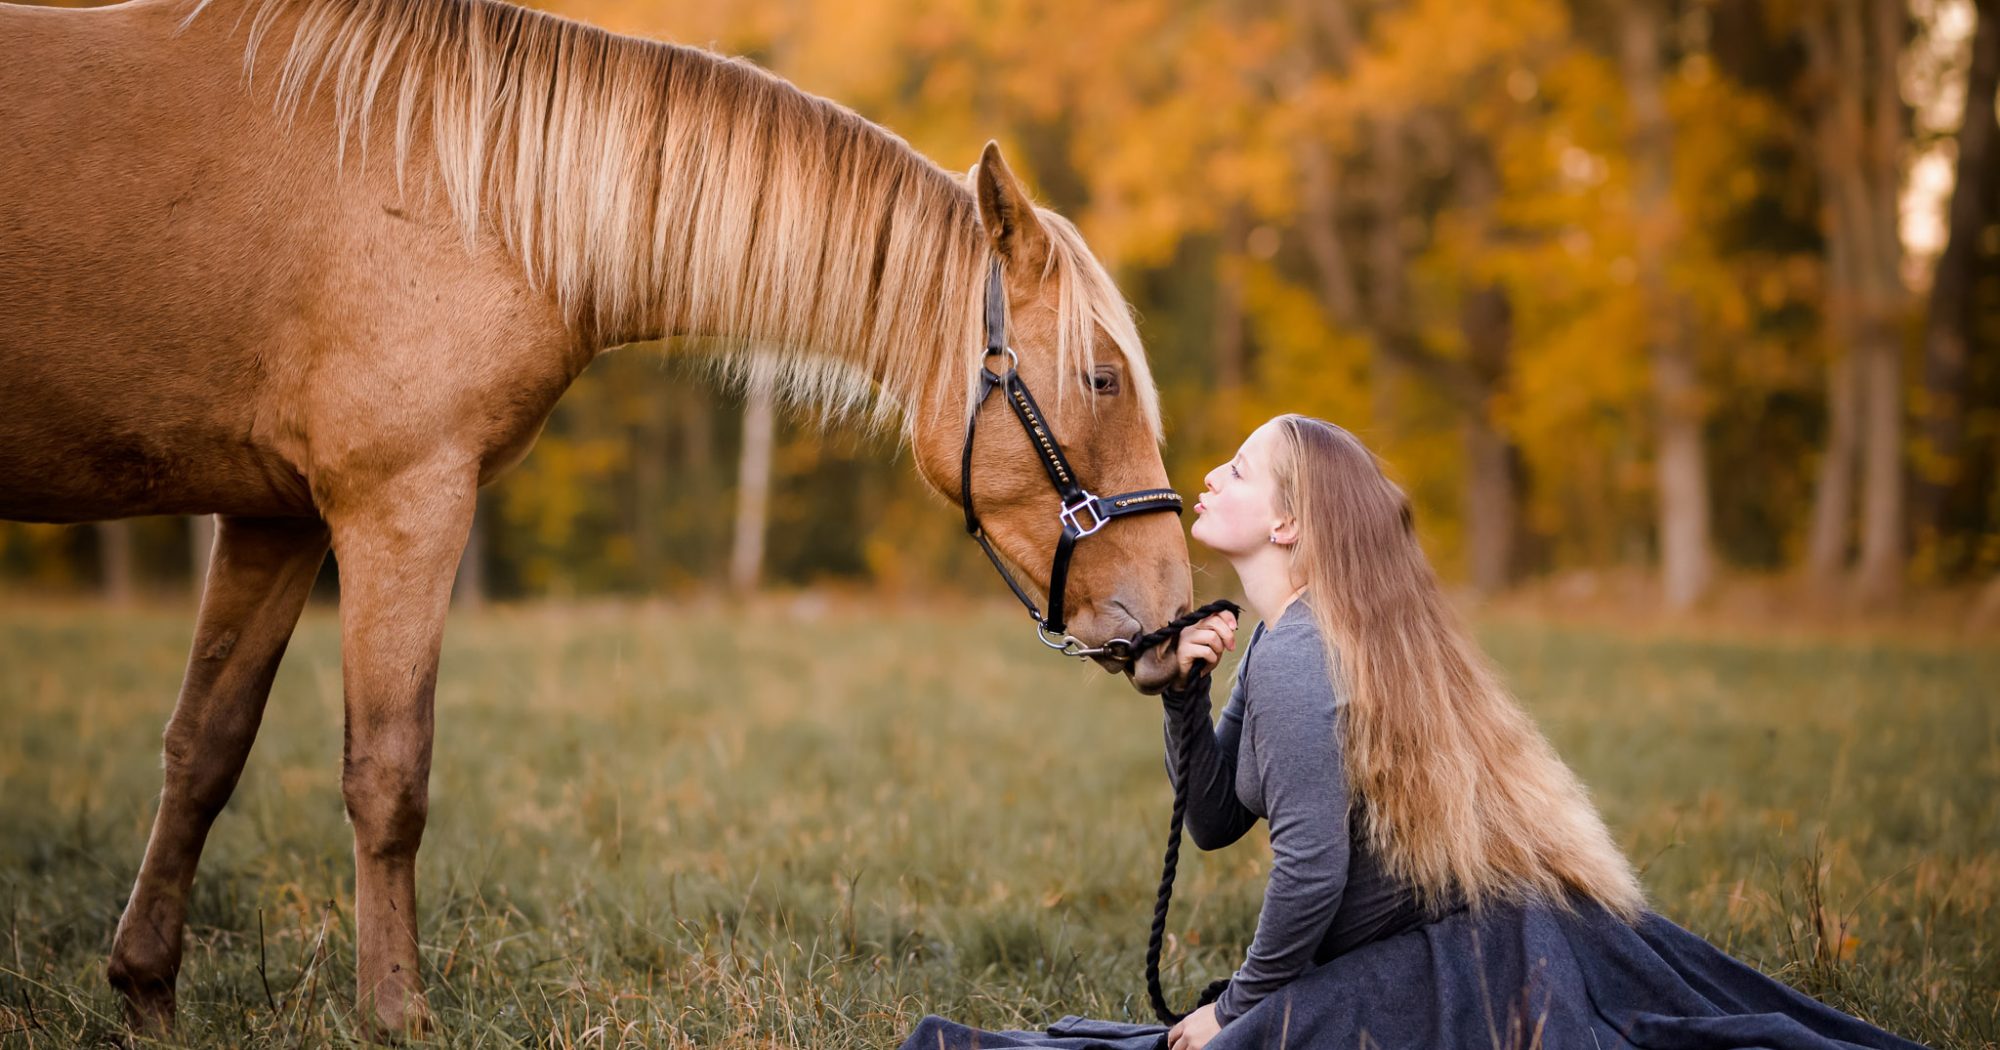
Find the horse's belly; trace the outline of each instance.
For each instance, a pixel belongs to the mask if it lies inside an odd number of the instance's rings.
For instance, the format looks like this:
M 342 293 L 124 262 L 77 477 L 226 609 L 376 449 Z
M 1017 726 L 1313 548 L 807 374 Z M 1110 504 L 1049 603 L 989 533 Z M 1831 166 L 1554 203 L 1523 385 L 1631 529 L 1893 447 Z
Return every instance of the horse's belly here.
M 254 382 L 222 370 L 187 366 L 200 349 L 162 340 L 114 349 L 54 340 L 34 345 L 0 343 L 0 518 L 33 521 L 74 521 L 168 513 L 309 514 L 313 511 L 303 479 L 259 433 L 261 393 Z
M 315 512 L 304 480 L 277 456 L 246 441 L 199 428 L 162 430 L 135 419 L 123 426 L 100 415 L 81 427 L 75 414 L 59 418 L 33 412 L 0 421 L 0 520 L 74 522 L 143 515 L 221 513 L 266 516 L 312 516 Z

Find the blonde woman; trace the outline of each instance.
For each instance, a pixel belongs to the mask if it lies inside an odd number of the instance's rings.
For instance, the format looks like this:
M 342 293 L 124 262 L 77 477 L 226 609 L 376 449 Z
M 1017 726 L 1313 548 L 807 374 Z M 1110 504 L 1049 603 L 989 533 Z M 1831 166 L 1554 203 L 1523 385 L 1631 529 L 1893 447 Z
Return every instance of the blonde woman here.
M 1239 641 L 1235 617 L 1219 613 L 1182 632 L 1176 653 L 1182 679 L 1165 694 L 1169 778 L 1188 781 L 1187 831 L 1201 849 L 1223 848 L 1265 819 L 1274 859 L 1253 943 L 1224 992 L 1171 1028 L 1066 1018 L 1045 1032 L 983 1032 L 927 1017 L 905 1048 L 1041 1046 L 1096 1050 L 1229 1050 L 1254 1047 L 1507 1048 L 1900 1048 L 1913 1046 L 1767 978 L 1648 910 L 1637 878 L 1578 781 L 1497 678 L 1453 614 L 1415 537 L 1408 499 L 1352 434 L 1323 420 L 1285 414 L 1263 425 L 1206 478 L 1191 536 L 1229 560 L 1260 623 L 1248 640 L 1224 711 L 1212 724 L 1207 674 Z M 1182 743 L 1192 745 L 1188 770 L 1175 768 Z

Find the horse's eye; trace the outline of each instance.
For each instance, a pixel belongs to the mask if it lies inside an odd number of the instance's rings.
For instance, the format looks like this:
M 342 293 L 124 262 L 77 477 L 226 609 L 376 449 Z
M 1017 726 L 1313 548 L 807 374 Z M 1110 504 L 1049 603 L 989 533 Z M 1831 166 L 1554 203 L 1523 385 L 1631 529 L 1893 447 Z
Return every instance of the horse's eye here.
M 1099 367 L 1088 378 L 1089 387 L 1096 393 L 1103 395 L 1115 395 L 1119 389 L 1117 373 L 1109 367 Z

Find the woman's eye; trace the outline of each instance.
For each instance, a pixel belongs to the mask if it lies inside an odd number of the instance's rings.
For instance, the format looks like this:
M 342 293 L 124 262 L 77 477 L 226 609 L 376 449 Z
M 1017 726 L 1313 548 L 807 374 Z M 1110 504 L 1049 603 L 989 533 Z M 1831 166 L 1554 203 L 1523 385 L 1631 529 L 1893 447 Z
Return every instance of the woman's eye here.
M 1229 468 L 1231 476 L 1234 477 L 1240 478 L 1240 473 L 1237 469 L 1234 464 L 1231 464 Z

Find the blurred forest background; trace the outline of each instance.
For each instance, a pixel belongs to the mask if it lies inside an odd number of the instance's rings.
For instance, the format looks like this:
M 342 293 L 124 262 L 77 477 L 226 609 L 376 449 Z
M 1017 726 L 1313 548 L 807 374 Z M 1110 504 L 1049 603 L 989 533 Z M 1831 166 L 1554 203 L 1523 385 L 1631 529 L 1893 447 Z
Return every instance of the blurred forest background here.
M 1842 1008 L 1938 1048 L 2000 1047 L 2000 468 L 2000 0 L 536 0 L 600 26 L 744 55 L 889 127 L 946 168 L 965 171 L 992 137 L 1043 201 L 1076 219 L 1133 304 L 1162 389 L 1172 481 L 1184 493 L 1273 412 L 1317 413 L 1359 433 L 1415 499 L 1425 546 L 1456 591 L 1481 600 L 1480 641 L 1603 807 L 1661 911 L 1763 970 Z M 930 1010 L 995 1029 L 1135 1014 L 1166 799 L 1157 710 L 1096 669 L 1040 657 L 952 505 L 928 493 L 894 442 L 787 416 L 764 391 L 718 388 L 678 347 L 634 346 L 603 356 L 578 380 L 526 461 L 484 491 L 458 597 L 486 611 L 454 617 L 437 689 L 438 744 L 420 895 L 439 1045 L 582 1045 L 883 1047 Z M 163 691 L 188 659 L 186 601 L 213 538 L 206 518 L 0 528 L 0 923 L 15 943 L 0 967 L 0 1042 L 99 1046 L 119 1032 L 103 961 L 155 810 Z M 262 737 L 192 892 L 181 1032 L 198 1045 L 345 1045 L 353 1036 L 352 834 L 338 800 L 343 696 L 338 617 L 309 609 L 277 679 Z M 1184 859 L 1166 970 L 1176 998 L 1236 965 L 1255 928 L 1269 850 L 1250 835 L 1230 852 Z M 710 596 L 797 589 L 739 616 L 711 616 Z M 1211 571 L 1195 579 L 1202 600 L 1235 581 Z
M 965 170 L 994 136 L 1044 202 L 1077 220 L 1134 305 L 1163 391 L 1173 483 L 1189 493 L 1258 421 L 1279 410 L 1320 414 L 1362 435 L 1416 500 L 1427 546 L 1445 576 L 1474 594 L 1535 591 L 1586 598 L 1612 588 L 1668 612 L 1709 607 L 1739 582 L 1829 611 L 1898 611 L 1947 594 L 1954 610 L 2000 619 L 2000 179 L 1996 179 L 1999 0 L 811 0 L 540 0 L 550 9 L 614 29 L 742 54 L 889 127 L 946 168 Z M 459 590 L 464 601 L 830 584 L 889 590 L 996 589 L 954 514 L 927 493 L 893 443 L 774 414 L 766 392 L 719 389 L 669 348 L 635 345 L 597 361 L 561 404 L 533 455 L 485 493 Z M 74 528 L 0 523 L 0 579 L 14 589 L 132 596 L 186 588 L 208 550 L 204 520 L 148 519 Z

